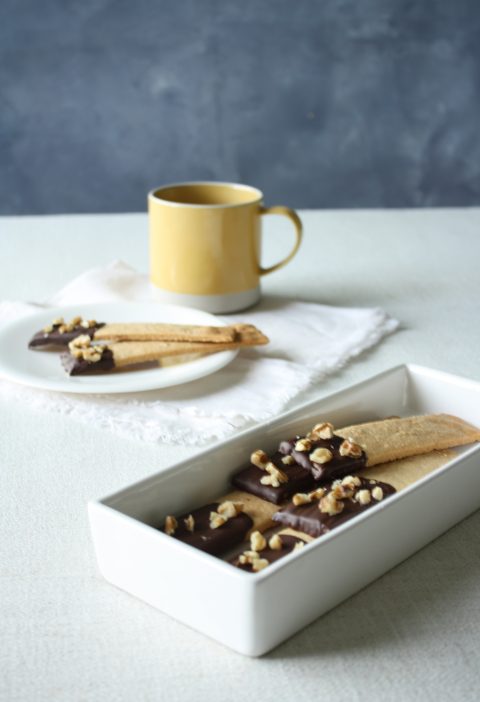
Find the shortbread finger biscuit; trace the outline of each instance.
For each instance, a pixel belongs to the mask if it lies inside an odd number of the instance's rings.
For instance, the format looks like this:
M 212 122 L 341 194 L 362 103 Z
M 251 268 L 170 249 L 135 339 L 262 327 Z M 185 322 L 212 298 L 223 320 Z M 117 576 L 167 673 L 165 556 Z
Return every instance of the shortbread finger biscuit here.
M 108 323 L 94 333 L 94 340 L 115 341 L 133 340 L 138 341 L 160 341 L 183 342 L 199 342 L 222 343 L 234 342 L 237 332 L 233 326 L 210 326 L 152 323 Z
M 388 482 L 398 491 L 403 489 L 414 483 L 447 463 L 454 458 L 456 454 L 453 450 L 436 451 L 426 454 L 417 455 L 383 464 L 379 464 L 373 467 L 360 471 L 359 475 L 365 478 Z
M 445 414 L 415 416 L 396 419 L 391 419 L 351 426 L 342 428 L 335 433 L 360 445 L 367 454 L 367 467 L 411 456 L 471 443 L 480 439 L 480 430 L 457 417 Z
M 276 525 L 272 519 L 273 514 L 278 510 L 278 506 L 257 497 L 249 493 L 239 490 L 235 490 L 218 498 L 217 502 L 224 502 L 229 501 L 242 504 L 243 511 L 252 519 L 253 523 L 246 537 L 250 537 L 251 533 L 255 531 L 262 532 Z

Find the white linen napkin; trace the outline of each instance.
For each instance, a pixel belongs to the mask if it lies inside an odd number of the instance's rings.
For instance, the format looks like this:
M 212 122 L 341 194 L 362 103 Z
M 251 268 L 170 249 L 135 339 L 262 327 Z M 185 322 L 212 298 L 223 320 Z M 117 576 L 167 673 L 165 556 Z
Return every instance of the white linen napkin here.
M 258 306 L 241 314 L 227 315 L 228 322 L 247 321 L 259 327 L 271 340 L 267 346 L 243 350 L 231 364 L 212 375 L 180 386 L 160 390 L 119 395 L 80 395 L 44 391 L 14 384 L 4 380 L 0 381 L 1 394 L 24 401 L 40 409 L 69 415 L 81 421 L 103 427 L 120 435 L 145 441 L 196 445 L 225 437 L 249 424 L 267 419 L 281 412 L 290 401 L 315 381 L 341 367 L 358 354 L 379 342 L 382 337 L 396 329 L 399 323 L 379 308 L 340 308 L 276 297 L 266 296 Z M 121 261 L 115 261 L 107 266 L 90 270 L 77 277 L 42 304 L 56 306 L 129 300 L 133 302 L 151 301 L 147 276 L 136 271 Z M 1 302 L 0 307 L 0 323 L 38 310 L 38 306 L 20 302 Z

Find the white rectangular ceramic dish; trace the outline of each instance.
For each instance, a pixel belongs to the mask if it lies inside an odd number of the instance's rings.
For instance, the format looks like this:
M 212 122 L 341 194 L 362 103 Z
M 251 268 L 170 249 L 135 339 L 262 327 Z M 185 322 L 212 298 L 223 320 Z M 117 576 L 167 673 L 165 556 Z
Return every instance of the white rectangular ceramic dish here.
M 89 504 L 90 519 L 98 562 L 105 579 L 186 624 L 241 653 L 253 656 L 260 656 L 393 567 L 480 506 L 480 445 L 459 448 L 455 459 L 389 499 L 257 574 L 250 574 L 165 535 L 154 527 L 163 524 L 164 515 L 186 512 L 208 502 L 228 489 L 229 479 L 255 448 L 274 449 L 280 439 L 306 431 L 321 418 L 340 426 L 389 416 L 447 412 L 480 426 L 480 383 L 413 365 L 399 366 L 243 433 L 113 495 Z M 290 596 L 301 591 L 302 597 Z

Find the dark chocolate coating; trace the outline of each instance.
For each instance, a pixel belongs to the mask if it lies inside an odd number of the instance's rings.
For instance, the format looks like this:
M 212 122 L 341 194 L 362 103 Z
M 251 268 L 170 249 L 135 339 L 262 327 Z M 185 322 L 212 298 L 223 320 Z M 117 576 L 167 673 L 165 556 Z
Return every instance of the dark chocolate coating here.
M 243 512 L 229 520 L 223 525 L 215 529 L 210 528 L 210 513 L 217 511 L 220 503 L 212 503 L 176 518 L 179 525 L 172 537 L 213 555 L 220 555 L 242 542 L 253 525 L 253 520 Z M 191 513 L 195 522 L 194 532 L 187 531 L 184 521 Z M 162 526 L 161 531 L 165 531 Z
M 370 503 L 363 505 L 350 498 L 342 500 L 345 506 L 339 514 L 329 515 L 320 511 L 318 499 L 309 504 L 296 506 L 290 503 L 281 510 L 273 515 L 273 520 L 283 525 L 308 534 L 314 537 L 321 536 L 363 512 L 379 503 L 373 497 Z M 383 489 L 383 500 L 388 498 L 397 491 L 389 484 L 360 477 L 361 485 L 355 490 L 367 489 L 371 490 L 377 485 Z M 324 486 L 329 490 L 331 485 Z
M 108 348 L 104 346 L 101 358 L 95 362 L 89 362 L 81 358 L 76 358 L 68 352 L 63 353 L 60 355 L 61 363 L 69 376 L 108 372 L 113 369 L 115 365 L 112 351 Z
M 314 489 L 315 482 L 311 472 L 296 464 L 292 465 L 286 465 L 282 463 L 283 454 L 277 452 L 270 459 L 274 464 L 288 476 L 288 482 L 280 484 L 277 488 L 270 485 L 264 485 L 260 483 L 261 478 L 268 475 L 267 472 L 258 468 L 252 464 L 233 476 L 232 483 L 234 486 L 275 504 L 280 504 L 286 501 L 294 494 L 298 492 L 307 492 Z
M 354 473 L 365 467 L 367 458 L 363 450 L 361 457 L 355 458 L 340 455 L 339 448 L 345 438 L 334 435 L 331 439 L 317 439 L 312 442 L 312 448 L 308 451 L 297 451 L 294 447 L 298 438 L 280 442 L 279 451 L 285 455 L 290 454 L 300 466 L 311 472 L 315 480 L 320 483 L 336 478 Z M 327 448 L 332 452 L 333 456 L 332 460 L 323 464 L 315 463 L 310 460 L 309 455 L 317 448 Z
M 47 347 L 65 347 L 74 339 L 79 336 L 85 334 L 93 338 L 96 331 L 105 325 L 105 323 L 97 323 L 96 325 L 88 328 L 85 328 L 78 324 L 72 331 L 61 333 L 58 331 L 59 325 L 54 325 L 53 332 L 45 332 L 42 330 L 36 332 L 29 342 L 28 348 L 33 349 Z
M 299 537 L 288 535 L 279 535 L 282 541 L 283 547 L 281 550 L 270 549 L 269 547 L 259 552 L 259 558 L 265 558 L 270 564 L 282 558 L 291 553 L 297 543 L 303 540 Z M 238 556 L 230 562 L 237 567 L 248 572 L 254 572 L 251 564 L 240 564 Z M 245 550 L 249 550 L 249 546 L 246 546 Z

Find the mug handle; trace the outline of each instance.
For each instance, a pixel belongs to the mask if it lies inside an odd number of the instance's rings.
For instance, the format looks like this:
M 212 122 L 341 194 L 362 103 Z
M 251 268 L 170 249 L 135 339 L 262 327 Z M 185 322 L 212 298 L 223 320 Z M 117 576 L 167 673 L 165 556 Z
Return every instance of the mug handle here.
M 286 216 L 295 226 L 296 240 L 292 250 L 283 260 L 269 267 L 265 268 L 259 266 L 259 275 L 265 275 L 275 271 L 284 266 L 292 259 L 297 252 L 302 241 L 303 227 L 301 220 L 297 213 L 288 207 L 279 205 L 279 206 L 266 207 L 260 206 L 260 215 L 270 214 L 274 214 Z

